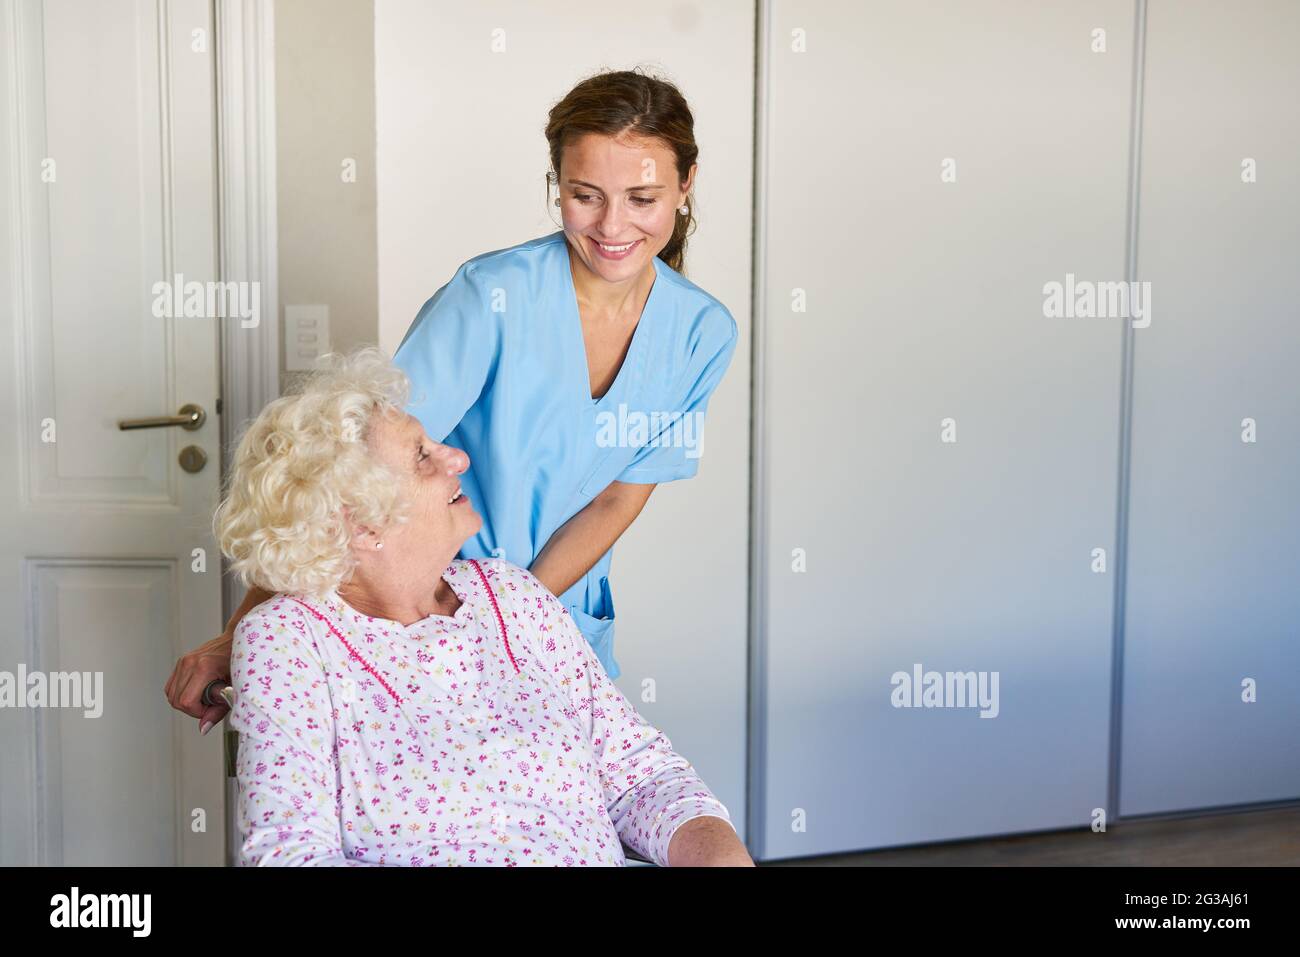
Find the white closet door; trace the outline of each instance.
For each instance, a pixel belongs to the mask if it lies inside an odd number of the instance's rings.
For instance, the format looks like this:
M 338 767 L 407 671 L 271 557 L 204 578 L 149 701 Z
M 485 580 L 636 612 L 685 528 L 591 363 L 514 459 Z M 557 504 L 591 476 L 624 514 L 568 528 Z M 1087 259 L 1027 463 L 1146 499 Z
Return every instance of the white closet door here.
M 1120 811 L 1130 815 L 1300 797 L 1300 513 L 1300 224 L 1300 58 L 1300 6 L 1288 0 L 1264 0 L 1227 6 L 1209 0 L 1153 0 L 1148 15 L 1138 274 L 1153 286 L 1151 327 L 1135 332 L 1130 562 L 1125 638 Z M 1244 702 L 1244 682 L 1255 683 L 1257 701 Z M 1246 418 L 1254 421 L 1255 442 L 1243 441 Z
M 1093 571 L 1093 549 L 1114 554 L 1122 320 L 1045 318 L 1044 283 L 1124 280 L 1134 16 L 1132 3 L 778 3 L 770 7 L 760 212 L 766 256 L 761 415 L 759 599 L 754 788 L 762 856 L 776 858 L 1086 824 L 1107 799 L 1113 592 L 1111 571 Z M 895 708 L 891 675 L 922 670 L 999 673 L 999 713 L 987 720 L 972 708 Z M 1106 29 L 1106 52 L 1092 51 L 1098 27 Z M 955 426 L 956 442 L 941 441 L 946 419 Z

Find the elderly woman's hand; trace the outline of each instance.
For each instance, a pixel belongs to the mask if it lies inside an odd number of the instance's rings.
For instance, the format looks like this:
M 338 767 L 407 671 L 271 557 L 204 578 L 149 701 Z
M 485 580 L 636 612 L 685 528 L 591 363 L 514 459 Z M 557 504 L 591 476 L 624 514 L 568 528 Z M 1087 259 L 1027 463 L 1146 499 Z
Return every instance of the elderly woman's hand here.
M 668 849 L 669 867 L 712 866 L 756 866 L 731 825 L 725 819 L 709 816 L 699 816 L 686 821 L 674 833 Z
M 229 682 L 232 640 L 231 633 L 223 633 L 179 659 L 165 687 L 165 696 L 172 707 L 200 720 L 200 731 L 204 734 L 225 716 L 229 708 L 223 703 L 204 705 L 201 699 L 204 690 L 211 681 L 219 679 Z

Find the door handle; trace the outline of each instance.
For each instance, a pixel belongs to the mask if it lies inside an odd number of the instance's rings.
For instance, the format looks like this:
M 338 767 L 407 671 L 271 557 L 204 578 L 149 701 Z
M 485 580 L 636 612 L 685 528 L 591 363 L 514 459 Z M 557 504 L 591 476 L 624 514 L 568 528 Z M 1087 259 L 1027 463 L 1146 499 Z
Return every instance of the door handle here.
M 129 430 L 155 428 L 178 426 L 189 431 L 199 430 L 206 420 L 206 413 L 203 408 L 195 404 L 185 404 L 178 411 L 177 415 L 138 419 L 120 420 L 118 424 L 120 430 Z

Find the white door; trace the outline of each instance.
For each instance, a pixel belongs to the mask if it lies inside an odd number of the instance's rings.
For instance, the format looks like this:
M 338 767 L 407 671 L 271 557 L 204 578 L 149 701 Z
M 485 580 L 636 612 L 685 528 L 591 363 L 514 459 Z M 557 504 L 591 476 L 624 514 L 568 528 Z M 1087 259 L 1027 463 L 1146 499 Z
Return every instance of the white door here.
M 220 625 L 220 560 L 209 528 L 220 482 L 217 319 L 155 317 L 158 282 L 216 280 L 215 85 L 211 0 L 3 0 L 0 9 L 0 297 L 0 421 L 4 422 L 0 488 L 0 701 L 0 864 L 221 864 L 225 810 L 219 733 L 200 738 L 195 721 L 171 711 L 162 693 L 176 656 L 215 634 Z M 189 403 L 207 413 L 200 428 L 119 429 L 120 420 L 174 415 Z M 198 450 L 207 463 L 189 472 L 179 462 Z M 36 699 L 42 675 L 61 693 Z M 80 672 L 81 683 L 53 678 Z

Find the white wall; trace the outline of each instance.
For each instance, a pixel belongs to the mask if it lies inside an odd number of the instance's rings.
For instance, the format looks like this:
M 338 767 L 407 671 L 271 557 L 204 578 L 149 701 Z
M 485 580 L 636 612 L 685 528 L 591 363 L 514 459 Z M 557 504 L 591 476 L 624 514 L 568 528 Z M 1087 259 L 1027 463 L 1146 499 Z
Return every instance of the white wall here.
M 749 351 L 754 4 L 740 0 L 673 4 L 555 2 L 534 6 L 496 0 L 468 5 L 402 0 L 377 0 L 375 24 L 380 344 L 392 352 L 422 303 L 468 258 L 557 230 L 559 212 L 547 206 L 544 176 L 549 164 L 543 130 L 548 111 L 574 83 L 602 68 L 654 67 L 679 85 L 694 110 L 700 153 L 696 190 L 698 229 L 688 244 L 688 277 L 727 304 L 742 331 L 733 364 L 709 406 L 708 450 L 696 479 L 659 486 L 638 521 L 615 548 L 612 575 L 617 613 L 615 650 L 623 672 L 618 684 L 650 721 L 663 728 L 727 805 L 738 828 L 744 831 L 748 507 Z M 643 702 L 640 688 L 647 677 L 655 681 L 657 701 Z M 504 30 L 505 52 L 491 52 L 494 30 Z
M 281 323 L 285 305 L 328 305 L 331 349 L 344 352 L 375 341 L 377 326 L 373 5 L 371 0 L 275 0 L 278 274 Z M 344 177 L 344 161 L 352 161 L 350 175 Z M 296 376 L 286 373 L 282 380 L 287 384 Z

